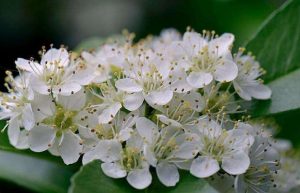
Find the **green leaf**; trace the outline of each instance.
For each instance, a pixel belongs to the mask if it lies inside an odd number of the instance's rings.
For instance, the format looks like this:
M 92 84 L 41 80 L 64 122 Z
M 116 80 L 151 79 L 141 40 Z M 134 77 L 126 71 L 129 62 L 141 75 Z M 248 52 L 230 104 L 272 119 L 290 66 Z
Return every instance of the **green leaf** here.
M 253 111 L 252 110 L 252 115 L 257 116 L 262 116 L 285 112 L 297 109 L 300 109 L 300 87 L 299 83 L 300 79 L 300 21 L 299 17 L 300 15 L 300 0 L 290 0 L 272 14 L 264 23 L 253 38 L 248 43 L 245 47 L 256 55 L 257 59 L 261 64 L 263 68 L 267 70 L 267 73 L 264 78 L 273 91 L 272 97 L 270 101 L 257 102 Z
M 70 180 L 71 176 L 75 173 L 78 167 L 76 165 L 72 166 L 67 166 L 62 162 L 60 158 L 53 156 L 46 152 L 40 153 L 35 153 L 28 150 L 18 150 L 13 147 L 9 144 L 6 132 L 4 133 L 0 133 L 0 179 L 12 182 L 29 189 L 37 192 L 44 193 L 66 193 L 68 188 L 70 184 Z M 5 122 L 1 121 L 0 124 L 0 128 L 3 128 Z
M 180 182 L 174 187 L 164 187 L 158 180 L 153 173 L 153 180 L 151 185 L 147 189 L 143 190 L 137 190 L 133 188 L 129 185 L 125 179 L 115 179 L 108 177 L 102 172 L 99 161 L 94 161 L 82 167 L 79 172 L 75 174 L 72 178 L 69 193 L 124 193 L 217 193 L 214 189 L 210 187 L 206 181 L 194 177 L 187 172 L 182 172 L 180 176 Z
M 6 151 L 0 150 L 0 178 L 6 180 L 10 181 L 27 188 L 41 193 L 52 193 L 54 192 L 59 193 L 63 193 L 67 192 L 68 187 L 70 183 L 69 180 L 73 173 L 73 170 L 64 165 L 54 162 L 40 158 L 15 152 Z

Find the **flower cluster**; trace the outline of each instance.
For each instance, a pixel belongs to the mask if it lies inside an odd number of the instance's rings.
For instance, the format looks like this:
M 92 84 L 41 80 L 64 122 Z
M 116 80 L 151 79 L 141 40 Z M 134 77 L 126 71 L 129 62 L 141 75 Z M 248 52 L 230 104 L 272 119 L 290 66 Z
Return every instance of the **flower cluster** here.
M 0 119 L 7 119 L 7 131 L 11 145 L 22 150 L 28 148 L 36 152 L 49 151 L 52 155 L 61 156 L 65 164 L 75 163 L 82 157 L 83 165 L 95 160 L 101 160 L 101 168 L 106 175 L 115 178 L 126 178 L 129 184 L 137 189 L 144 189 L 152 183 L 151 167 L 154 168 L 159 179 L 164 186 L 175 186 L 180 179 L 179 169 L 188 170 L 193 175 L 199 178 L 226 176 L 232 181 L 236 192 L 267 192 L 274 186 L 274 175 L 279 168 L 280 159 L 277 150 L 273 146 L 270 138 L 245 119 L 237 120 L 238 114 L 246 110 L 240 107 L 241 102 L 256 99 L 270 99 L 271 91 L 259 78 L 264 73 L 259 64 L 251 54 L 244 54 L 244 49 L 239 49 L 236 54 L 232 54 L 234 36 L 228 33 L 218 36 L 213 32 L 205 31 L 201 34 L 190 29 L 182 35 L 172 29 L 163 31 L 159 37 L 149 37 L 138 42 L 133 42 L 133 34 L 125 33 L 121 39 L 104 44 L 93 50 L 79 53 L 70 53 L 63 47 L 59 48 L 41 49 L 41 60 L 17 58 L 16 63 L 19 74 L 16 78 L 8 70 L 5 84 L 9 93 L 1 93 Z

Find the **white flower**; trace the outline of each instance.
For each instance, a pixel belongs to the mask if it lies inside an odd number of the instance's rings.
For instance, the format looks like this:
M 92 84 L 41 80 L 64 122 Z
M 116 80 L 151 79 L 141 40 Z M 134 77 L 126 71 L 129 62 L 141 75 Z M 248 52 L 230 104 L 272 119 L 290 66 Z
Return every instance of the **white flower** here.
M 224 34 L 220 37 L 214 38 L 214 34 L 210 35 L 209 33 L 202 35 L 198 33 L 194 32 L 186 32 L 183 37 L 183 40 L 181 41 L 174 42 L 172 46 L 169 48 L 174 56 L 176 62 L 182 67 L 191 73 L 188 74 L 187 81 L 192 87 L 197 88 L 201 88 L 209 84 L 214 80 L 222 82 L 227 82 L 231 81 L 236 78 L 238 71 L 236 64 L 233 62 L 230 50 L 234 40 L 234 36 L 231 34 Z
M 40 112 L 42 121 L 38 122 L 36 126 L 31 129 L 29 135 L 29 143 L 31 151 L 40 152 L 47 150 L 54 155 L 60 155 L 65 163 L 66 164 L 70 164 L 76 162 L 79 158 L 82 151 L 82 139 L 76 133 L 79 125 L 75 122 L 77 113 L 84 107 L 85 103 L 85 94 L 83 90 L 80 91 L 70 96 L 66 96 L 58 95 L 57 99 L 53 99 L 49 97 L 47 101 L 46 98 L 47 96 L 42 97 L 43 99 L 41 105 L 36 105 L 34 111 Z
M 100 112 L 99 117 L 98 119 L 100 124 L 107 123 L 111 121 L 116 115 L 120 110 L 123 107 L 130 111 L 134 111 L 138 109 L 142 104 L 143 102 L 143 98 L 139 97 L 140 93 L 134 93 L 130 94 L 120 90 L 116 89 L 110 81 L 105 82 L 107 83 L 102 83 L 97 86 L 94 90 L 91 90 L 92 93 L 102 101 L 98 104 L 91 105 L 89 108 L 92 110 L 95 109 Z M 99 95 L 96 91 L 97 89 L 100 90 Z
M 252 98 L 261 99 L 269 99 L 271 96 L 271 92 L 270 88 L 266 86 L 259 80 L 258 79 L 263 73 L 263 72 L 258 62 L 254 60 L 255 59 L 251 56 L 247 55 L 242 55 L 241 51 L 236 55 L 235 60 L 236 64 L 237 62 L 238 68 L 238 76 L 233 82 L 234 87 L 239 96 L 245 100 L 251 100 Z
M 86 62 L 89 67 L 93 69 L 94 77 L 95 77 L 92 82 L 99 83 L 101 83 L 111 78 L 111 68 L 115 67 L 115 66 L 120 68 L 125 63 L 125 59 L 124 48 L 120 47 L 116 44 L 108 44 L 110 45 L 105 45 L 101 46 L 99 50 L 90 53 L 85 51 L 81 53 L 81 54 L 83 58 Z
M 27 135 L 28 131 L 32 129 L 35 124 L 35 119 L 31 104 L 34 98 L 34 94 L 29 85 L 28 74 L 19 74 L 21 75 L 13 79 L 11 72 L 7 71 L 6 84 L 5 85 L 10 93 L 1 93 L 0 98 L 1 102 L 0 107 L 0 120 L 9 119 L 8 124 L 4 128 L 8 127 L 8 135 L 10 143 L 17 148 L 24 149 L 28 148 Z M 20 128 L 26 129 L 24 130 Z
M 267 138 L 259 136 L 255 136 L 255 141 L 250 150 L 249 155 L 251 162 L 249 169 L 243 174 L 236 177 L 235 182 L 235 187 L 236 193 L 246 192 L 251 193 L 255 193 L 259 192 L 263 193 L 268 192 L 272 186 L 277 186 L 274 183 L 274 179 L 273 175 L 276 173 L 279 168 L 279 155 L 277 151 L 272 147 Z
M 82 87 L 82 85 L 86 85 L 90 83 L 91 80 L 93 80 L 93 69 L 89 68 L 79 59 L 70 59 L 70 56 L 66 49 L 62 48 L 58 49 L 52 48 L 42 55 L 42 58 L 39 64 L 32 60 L 27 60 L 20 58 L 15 62 L 18 68 L 25 71 L 30 72 L 30 84 L 33 90 L 41 94 L 47 95 L 51 93 L 55 95 L 59 94 L 64 95 L 70 95 L 79 91 Z
M 252 144 L 253 140 L 251 135 L 249 135 L 247 130 L 238 129 L 226 130 L 222 130 L 221 126 L 216 122 L 205 118 L 199 120 L 198 128 L 196 128 L 196 132 L 200 138 L 199 143 L 200 149 L 199 153 L 201 154 L 193 161 L 190 171 L 194 176 L 201 178 L 205 178 L 210 176 L 214 174 L 220 170 L 220 167 L 229 174 L 235 175 L 244 173 L 248 169 L 250 162 L 248 155 L 247 150 Z
M 189 88 L 178 89 L 172 88 L 173 83 L 180 84 L 184 79 L 180 76 L 176 76 L 179 74 L 176 72 L 172 72 L 174 68 L 172 66 L 168 60 L 163 55 L 154 53 L 152 50 L 144 50 L 142 47 L 140 50 L 132 51 L 137 53 L 130 53 L 126 59 L 126 65 L 124 65 L 124 72 L 125 78 L 117 80 L 115 86 L 119 89 L 126 92 L 131 93 L 136 93 L 134 96 L 135 100 L 139 101 L 145 99 L 148 104 L 153 105 L 165 105 L 172 99 L 173 95 L 173 90 L 176 92 L 187 92 Z
M 153 122 L 148 119 L 144 117 L 139 117 L 136 122 L 136 128 L 139 135 L 143 138 L 144 144 L 144 154 L 147 161 L 154 167 L 156 167 L 156 172 L 160 181 L 166 186 L 175 186 L 179 179 L 179 173 L 177 168 L 183 165 L 190 160 L 197 154 L 198 150 L 195 142 L 198 136 L 191 134 L 187 134 L 183 133 L 181 129 L 177 129 L 171 126 L 159 129 Z
M 175 94 L 172 100 L 167 104 L 163 106 L 154 106 L 154 108 L 158 110 L 157 116 L 159 120 L 163 123 L 167 125 L 170 125 L 181 128 L 185 128 L 196 123 L 200 112 L 203 110 L 204 106 L 204 102 L 203 98 L 200 93 L 192 91 L 182 94 Z
M 147 187 L 151 184 L 152 180 L 151 174 L 149 170 L 149 164 L 146 162 L 142 153 L 142 148 L 141 139 L 137 136 L 132 136 L 126 143 L 125 147 L 123 149 L 120 142 L 116 140 L 104 140 L 100 143 L 102 143 L 102 149 L 97 152 L 101 157 L 104 163 L 100 164 L 103 171 L 107 176 L 114 178 L 121 178 L 125 177 L 130 185 L 137 189 L 143 189 Z
M 113 140 L 121 142 L 127 141 L 131 137 L 134 132 L 133 127 L 138 116 L 137 112 L 134 112 L 127 114 L 121 111 L 117 115 L 112 121 L 106 124 L 99 124 L 95 119 L 95 117 L 93 122 L 93 115 L 82 113 L 77 117 L 83 120 L 80 124 L 79 131 L 80 135 L 84 138 L 84 144 L 88 143 L 91 147 L 85 153 L 82 160 L 83 164 L 90 162 L 96 159 L 104 160 L 103 153 L 102 153 L 106 147 L 102 144 L 109 140 Z

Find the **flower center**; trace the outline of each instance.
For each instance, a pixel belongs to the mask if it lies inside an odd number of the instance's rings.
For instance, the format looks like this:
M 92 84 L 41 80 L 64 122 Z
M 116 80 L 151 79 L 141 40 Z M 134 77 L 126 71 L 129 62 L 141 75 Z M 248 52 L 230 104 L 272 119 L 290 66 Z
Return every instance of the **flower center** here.
M 131 147 L 127 147 L 123 150 L 121 158 L 122 157 L 120 161 L 123 168 L 127 171 L 131 171 L 133 169 L 139 168 L 141 167 L 142 159 L 143 158 L 140 152 L 137 148 Z

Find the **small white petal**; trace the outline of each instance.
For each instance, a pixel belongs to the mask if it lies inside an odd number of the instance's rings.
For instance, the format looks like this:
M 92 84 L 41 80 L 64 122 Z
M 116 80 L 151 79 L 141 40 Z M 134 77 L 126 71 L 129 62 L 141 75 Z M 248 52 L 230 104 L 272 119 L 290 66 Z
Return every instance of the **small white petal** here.
M 99 118 L 98 119 L 100 124 L 106 124 L 114 118 L 117 113 L 118 113 L 122 106 L 119 102 L 115 102 L 117 103 L 114 103 L 109 106 L 103 110 L 99 116 Z
M 69 96 L 73 93 L 75 93 L 81 90 L 82 89 L 81 85 L 75 82 L 64 82 L 63 84 L 59 85 L 53 87 L 52 90 L 54 94 L 58 94 L 62 95 Z
M 207 45 L 207 41 L 201 36 L 202 35 L 196 32 L 185 32 L 183 36 L 183 45 L 185 52 L 186 52 L 191 56 L 197 55 L 201 49 Z
M 193 161 L 190 170 L 191 174 L 192 174 L 197 177 L 201 178 L 205 178 L 211 176 L 220 170 L 219 164 L 218 164 L 217 160 L 214 159 L 210 157 L 204 156 L 200 156 Z
M 169 90 L 164 90 L 160 91 L 153 91 L 148 94 L 145 98 L 146 101 L 151 105 L 151 104 L 158 105 L 164 105 L 168 103 L 172 99 L 173 95 L 173 91 Z
M 195 156 L 198 152 L 198 148 L 196 142 L 185 141 L 179 145 L 179 148 L 175 150 L 174 155 L 177 158 L 185 159 L 185 160 L 194 158 Z M 188 136 L 191 138 L 192 138 L 192 135 Z M 182 135 L 186 136 L 188 135 L 184 134 Z
M 153 122 L 148 119 L 144 117 L 139 117 L 136 121 L 136 128 L 138 132 L 141 136 L 142 138 L 146 140 L 146 142 L 150 143 L 154 142 L 154 141 L 158 135 L 159 134 L 157 125 L 153 123 Z
M 60 153 L 58 148 L 60 143 L 61 143 L 61 137 L 56 137 L 53 144 L 51 146 L 48 150 L 52 155 L 56 156 L 60 156 Z
M 48 86 L 45 82 L 41 80 L 37 77 L 33 76 L 31 76 L 30 81 L 31 88 L 35 91 L 43 95 L 48 95 L 51 93 L 49 92 L 50 86 Z
M 171 84 L 170 86 L 171 90 L 172 90 L 177 93 L 185 93 L 193 89 L 191 85 L 187 82 L 186 78 L 187 78 L 186 72 L 183 70 L 177 70 L 175 71 L 176 72 L 172 71 L 170 82 Z
M 83 157 L 83 164 L 85 164 L 91 161 L 96 160 L 100 160 L 106 162 L 112 162 L 120 159 L 121 154 L 119 153 L 123 150 L 122 149 L 121 143 L 115 140 L 102 140 L 98 142 L 97 146 L 93 149 L 85 153 Z
M 20 134 L 20 126 L 18 122 L 18 118 L 16 117 L 11 119 L 10 119 L 8 123 L 9 124 L 8 127 L 8 132 L 7 130 L 9 139 L 11 145 L 16 146 L 18 142 Z
M 20 133 L 18 140 L 18 143 L 14 146 L 18 149 L 25 149 L 29 148 L 29 138 L 28 134 L 29 135 L 28 131 L 24 130 L 23 129 Z
M 122 169 L 120 165 L 116 163 L 102 163 L 101 166 L 102 169 L 105 174 L 110 177 L 115 178 L 122 178 L 126 176 L 127 174 L 127 172 L 126 171 Z
M 200 72 L 192 72 L 188 75 L 187 80 L 187 81 L 192 87 L 197 88 L 202 88 L 210 83 L 213 79 L 212 75 L 210 73 Z
M 18 58 L 15 62 L 16 65 L 19 69 L 34 73 L 39 72 L 41 72 L 43 70 L 40 64 L 34 62 L 29 60 L 26 60 L 22 58 Z
M 41 64 L 44 65 L 52 63 L 57 63 L 62 66 L 67 66 L 69 62 L 69 55 L 66 49 L 62 48 L 59 49 L 51 48 L 43 56 L 41 60 Z
M 32 104 L 26 104 L 24 107 L 22 115 L 23 124 L 25 129 L 29 131 L 29 130 L 33 128 L 35 124 L 35 120 L 31 105 Z
M 165 115 L 160 114 L 156 116 L 158 117 L 158 118 L 161 122 L 166 124 L 167 125 L 171 125 L 177 127 L 183 127 L 181 126 L 183 125 L 178 122 L 165 116 Z
M 245 90 L 243 90 L 245 89 L 241 87 L 237 81 L 233 81 L 233 85 L 238 95 L 243 99 L 249 101 L 252 99 L 251 95 Z
M 94 69 L 92 68 L 87 68 L 83 70 L 79 70 L 75 71 L 75 75 L 74 73 L 71 79 L 73 81 L 81 85 L 88 85 L 95 77 L 94 73 Z
M 68 131 L 64 133 L 64 137 L 62 142 L 59 147 L 59 150 L 62 158 L 65 164 L 71 164 L 76 162 L 79 158 L 82 151 L 81 139 L 77 135 L 70 131 Z
M 173 164 L 172 164 L 165 162 L 160 162 L 156 167 L 156 172 L 159 179 L 164 185 L 168 187 L 175 186 L 176 184 L 179 180 L 179 173 L 177 167 Z
M 77 111 L 81 110 L 85 104 L 86 100 L 86 96 L 83 89 L 81 89 L 81 90 L 75 93 L 70 96 L 58 95 L 57 100 L 58 103 L 64 107 L 64 109 L 70 110 Z
M 130 111 L 134 111 L 138 109 L 142 104 L 144 100 L 143 94 L 140 92 L 135 92 L 137 93 L 133 93 L 125 96 L 124 101 L 124 107 L 128 110 Z
M 205 105 L 205 100 L 200 93 L 194 91 L 190 91 L 192 92 L 188 93 L 182 97 L 183 100 L 188 102 L 188 103 L 191 107 L 193 109 L 197 111 L 198 112 L 202 111 L 204 109 Z
M 234 40 L 234 35 L 229 33 L 224 33 L 219 37 L 214 39 L 209 42 L 209 48 L 210 52 L 213 52 L 217 53 L 217 57 L 223 56 L 227 54 L 229 52 Z
M 138 189 L 144 189 L 150 185 L 152 181 L 152 177 L 151 173 L 150 173 L 148 168 L 144 168 L 146 169 L 136 169 L 132 171 L 129 172 L 127 178 L 126 178 L 129 184 L 135 188 Z
M 175 164 L 179 169 L 186 170 L 190 170 L 191 166 L 193 160 L 186 160 L 182 162 L 176 162 Z
M 222 82 L 224 81 L 227 82 L 234 80 L 237 77 L 238 73 L 238 68 L 236 64 L 232 61 L 227 59 L 225 59 L 218 63 L 216 67 L 216 71 L 214 72 L 214 76 L 215 80 Z
M 132 79 L 128 78 L 123 78 L 125 79 L 120 79 L 116 81 L 115 86 L 119 89 L 123 91 L 130 92 L 140 92 L 144 89 Z
M 256 86 L 252 86 L 247 88 L 248 93 L 254 98 L 259 99 L 269 99 L 271 96 L 272 92 L 270 88 L 262 84 L 257 84 Z
M 54 141 L 56 134 L 55 130 L 51 127 L 47 126 L 42 126 L 36 126 L 32 128 L 29 134 L 29 139 L 30 149 L 33 151 L 37 152 L 41 152 L 46 150 L 49 149 L 54 142 Z
M 131 128 L 124 128 L 126 129 L 121 129 L 119 133 L 119 138 L 117 138 L 121 141 L 127 141 L 131 136 L 133 132 L 133 129 Z
M 245 171 L 249 168 L 250 162 L 250 160 L 247 154 L 243 152 L 238 152 L 228 157 L 224 157 L 222 160 L 222 168 L 228 173 L 233 175 L 237 175 L 247 172 Z
M 157 158 L 156 160 L 155 154 L 150 146 L 146 145 L 144 147 L 144 154 L 145 158 L 150 165 L 154 167 L 156 167 L 157 163 Z

